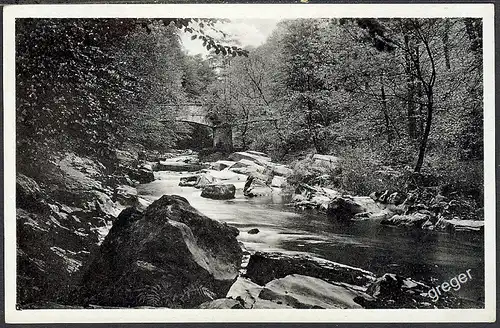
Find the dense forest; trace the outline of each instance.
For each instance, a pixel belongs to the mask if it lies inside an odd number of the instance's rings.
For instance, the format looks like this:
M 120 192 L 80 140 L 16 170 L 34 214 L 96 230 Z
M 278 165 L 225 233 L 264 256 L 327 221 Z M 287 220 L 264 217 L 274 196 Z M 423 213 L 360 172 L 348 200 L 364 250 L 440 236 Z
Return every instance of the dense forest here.
M 179 147 L 198 147 L 203 139 L 193 140 L 193 131 L 202 136 L 208 134 L 200 129 L 174 120 L 182 103 L 200 103 L 206 105 L 218 122 L 239 122 L 234 128 L 235 145 L 240 148 L 268 152 L 274 159 L 291 161 L 303 152 L 337 155 L 344 160 L 345 171 L 338 186 L 357 193 L 366 193 L 379 188 L 380 181 L 372 181 L 373 172 L 388 166 L 401 172 L 422 172 L 468 187 L 481 181 L 482 171 L 482 23 L 475 19 L 306 19 L 280 22 L 266 42 L 257 48 L 243 50 L 231 43 L 230 37 L 220 30 L 220 38 L 206 37 L 204 30 L 214 29 L 215 20 L 49 20 L 22 20 L 18 21 L 17 56 L 17 134 L 20 165 L 40 164 L 47 152 L 61 147 L 100 157 L 128 144 L 161 151 Z M 210 51 L 209 56 L 188 56 L 182 50 L 180 32 L 189 33 Z M 34 47 L 28 41 L 39 40 Z

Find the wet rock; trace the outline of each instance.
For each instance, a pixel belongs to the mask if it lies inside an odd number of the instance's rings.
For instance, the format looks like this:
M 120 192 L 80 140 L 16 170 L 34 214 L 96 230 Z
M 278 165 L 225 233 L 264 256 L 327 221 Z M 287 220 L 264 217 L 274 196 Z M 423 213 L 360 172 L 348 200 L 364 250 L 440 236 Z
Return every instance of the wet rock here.
M 143 167 L 143 168 L 132 169 L 128 169 L 127 173 L 130 178 L 142 184 L 153 182 L 155 179 L 153 171 Z
M 361 213 L 366 212 L 366 209 L 361 205 L 357 203 L 353 200 L 348 198 L 337 197 L 329 202 L 326 213 L 329 216 L 339 220 L 349 220 L 353 218 L 357 214 Z
M 238 278 L 231 287 L 226 296 L 229 298 L 241 300 L 245 308 L 254 308 L 255 303 L 257 300 L 259 294 L 264 287 L 260 286 L 246 278 L 238 277 Z
M 261 231 L 257 228 L 252 228 L 254 229 L 251 229 L 246 233 L 251 234 L 257 234 Z
M 218 299 L 211 301 L 205 302 L 198 306 L 198 308 L 203 309 L 243 309 L 243 307 L 240 302 L 234 299 L 226 298 L 221 298 L 223 299 Z
M 301 183 L 296 187 L 295 194 L 296 194 L 292 200 L 292 202 L 296 207 L 309 208 L 321 209 L 326 211 L 329 202 L 336 197 L 340 196 L 340 193 L 334 190 L 315 186 L 311 186 L 305 183 Z
M 266 182 L 260 179 L 253 176 L 249 176 L 247 180 L 243 189 L 243 192 L 244 196 L 249 197 L 267 196 L 272 194 L 273 193 L 273 189 L 266 184 Z
M 203 169 L 203 165 L 195 163 L 190 163 L 171 161 L 161 161 L 154 167 L 155 171 L 164 171 L 185 172 L 194 172 Z
M 386 225 L 398 226 L 402 226 L 416 228 L 420 228 L 430 220 L 432 219 L 430 215 L 418 212 L 410 215 L 395 215 L 391 217 L 382 220 L 380 223 Z
M 248 177 L 245 175 L 236 173 L 229 170 L 215 171 L 211 170 L 207 170 L 207 173 L 214 177 L 217 181 L 220 181 L 224 183 L 236 183 L 245 181 Z
M 198 183 L 200 179 L 200 175 L 192 175 L 194 176 L 181 177 L 180 179 L 179 186 L 186 187 L 195 187 Z
M 264 174 L 262 173 L 266 172 L 266 167 L 265 167 L 254 162 L 250 160 L 245 159 L 241 159 L 229 168 L 229 170 L 236 173 L 248 175 L 258 173 Z
M 236 238 L 238 230 L 227 225 L 208 218 L 189 205 L 187 200 L 179 196 L 164 195 L 152 204 L 142 213 L 130 208 L 122 212 L 103 243 L 96 257 L 87 270 L 82 281 L 82 293 L 85 303 L 110 306 L 145 306 L 194 307 L 211 300 L 225 296 L 238 275 L 242 254 Z
M 162 160 L 160 160 L 154 168 L 155 171 L 165 171 L 186 172 L 193 172 L 198 171 L 204 168 L 204 165 L 200 164 L 199 160 L 197 155 L 186 155 L 184 156 L 179 156 Z
M 272 167 L 272 171 L 275 176 L 278 176 L 287 177 L 293 174 L 293 170 L 292 169 L 287 167 L 284 165 L 273 165 Z
M 287 185 L 287 181 L 286 178 L 278 176 L 274 176 L 272 179 L 271 184 L 272 187 L 281 188 L 285 187 Z
M 262 153 L 252 152 L 253 151 L 249 151 L 247 152 L 237 152 L 230 154 L 228 158 L 233 161 L 237 162 L 243 159 L 251 161 L 260 165 L 266 166 L 270 161 L 271 163 L 271 158 L 266 155 Z
M 342 282 L 353 285 L 361 286 L 365 286 L 375 279 L 371 272 L 329 261 L 304 255 L 287 255 L 279 253 L 271 253 L 257 252 L 251 256 L 247 267 L 246 276 L 254 282 L 260 285 L 264 285 L 272 280 L 284 277 L 291 274 L 299 274 L 322 279 L 328 282 Z
M 138 200 L 138 196 L 137 189 L 126 185 L 121 185 L 123 186 L 120 186 L 115 189 L 114 200 L 115 201 L 125 206 L 137 206 L 139 202 Z
M 103 179 L 104 184 L 113 188 L 115 188 L 121 185 L 135 186 L 134 185 L 134 183 L 127 174 L 114 174 L 112 175 L 106 175 Z
M 394 274 L 385 273 L 382 277 L 378 278 L 368 287 L 367 292 L 369 295 L 380 298 L 389 298 L 393 299 L 397 297 L 401 292 L 401 288 L 404 283 L 403 278 Z
M 44 201 L 35 206 L 31 206 L 26 209 L 18 208 L 16 212 L 17 264 L 17 303 L 22 306 L 28 303 L 43 301 L 55 301 L 72 302 L 72 289 L 76 284 L 81 269 L 88 260 L 91 253 L 95 251 L 111 223 L 113 218 L 104 214 L 98 215 L 94 212 L 74 211 L 65 205 Z
M 221 160 L 211 163 L 210 164 L 209 168 L 214 170 L 221 171 L 228 168 L 232 167 L 232 166 L 237 163 L 233 161 L 227 161 Z
M 441 220 L 436 223 L 436 229 L 452 231 L 461 232 L 480 232 L 484 231 L 484 220 L 463 220 L 456 218 L 452 219 L 445 219 Z
M 359 304 L 354 301 L 354 298 L 364 295 L 369 296 L 361 292 L 341 286 L 331 284 L 321 279 L 297 274 L 293 274 L 267 283 L 259 294 L 259 298 L 271 301 L 277 303 L 281 303 L 294 308 L 308 309 L 315 308 L 336 308 L 340 309 L 351 308 L 363 308 Z
M 138 161 L 138 155 L 128 151 L 122 150 L 115 150 L 115 155 L 117 163 L 119 167 L 134 167 L 137 165 Z
M 36 207 L 36 205 L 39 205 L 39 201 L 46 198 L 40 187 L 36 181 L 31 178 L 26 176 L 22 174 L 16 174 L 16 201 L 17 207 L 26 208 Z
M 232 184 L 211 184 L 203 187 L 201 195 L 201 197 L 221 200 L 228 199 L 233 199 L 235 195 L 236 187 Z
M 408 196 L 404 193 L 396 191 L 388 190 L 384 190 L 386 191 L 378 192 L 374 192 L 370 194 L 370 197 L 374 200 L 384 204 L 392 204 L 397 206 L 398 205 L 403 204 L 407 197 Z

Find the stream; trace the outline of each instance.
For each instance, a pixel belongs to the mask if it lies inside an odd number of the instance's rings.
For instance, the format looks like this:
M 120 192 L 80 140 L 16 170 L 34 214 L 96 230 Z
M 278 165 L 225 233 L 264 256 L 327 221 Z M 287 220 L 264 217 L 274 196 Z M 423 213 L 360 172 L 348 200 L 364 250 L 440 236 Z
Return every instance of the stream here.
M 178 184 L 183 174 L 174 172 L 158 172 L 157 179 L 151 183 L 139 185 L 137 189 L 140 197 L 153 201 L 165 194 L 176 194 L 186 198 L 194 208 L 211 218 L 237 228 L 240 232 L 238 238 L 250 252 L 259 251 L 275 251 L 283 253 L 303 253 L 371 271 L 378 275 L 393 273 L 423 281 L 432 286 L 436 286 L 470 269 L 472 279 L 468 281 L 456 292 L 459 296 L 473 300 L 484 301 L 484 238 L 476 234 L 453 234 L 423 230 L 406 229 L 398 227 L 385 226 L 371 220 L 342 222 L 332 220 L 320 213 L 297 211 L 292 207 L 285 205 L 289 199 L 285 196 L 276 195 L 264 197 L 248 198 L 243 196 L 242 185 L 236 185 L 237 190 L 234 200 L 213 200 L 200 197 L 201 190 L 190 187 L 179 187 Z M 248 235 L 247 231 L 256 227 L 261 232 Z

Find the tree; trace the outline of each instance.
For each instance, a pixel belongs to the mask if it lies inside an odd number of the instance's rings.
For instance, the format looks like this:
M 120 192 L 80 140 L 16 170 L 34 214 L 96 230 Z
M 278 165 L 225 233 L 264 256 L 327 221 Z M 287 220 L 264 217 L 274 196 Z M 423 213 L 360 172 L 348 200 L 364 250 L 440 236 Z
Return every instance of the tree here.
M 157 51 L 168 52 L 169 47 L 178 52 L 176 38 L 167 38 L 172 44 L 147 44 L 143 42 L 147 39 L 152 42 L 159 41 L 155 37 L 166 31 L 172 34 L 174 28 L 191 33 L 208 47 L 223 50 L 226 55 L 243 56 L 248 54 L 242 48 L 223 45 L 212 37 L 202 35 L 205 28 L 213 28 L 219 19 L 188 19 L 174 18 L 169 19 L 21 19 L 16 21 L 16 77 L 18 82 L 16 86 L 17 114 L 17 152 L 20 163 L 27 164 L 43 160 L 53 151 L 66 149 L 103 158 L 111 155 L 111 150 L 127 139 L 127 129 L 138 117 L 134 111 L 142 111 L 146 102 L 149 106 L 161 104 L 164 91 L 172 99 L 176 99 L 179 85 L 168 89 L 167 84 L 179 79 L 161 79 L 161 74 L 155 65 L 159 64 L 168 69 L 168 64 Z M 157 130 L 161 128 L 149 121 L 143 128 Z M 130 49 L 136 49 L 140 52 L 134 55 Z M 156 86 L 154 80 L 163 82 Z

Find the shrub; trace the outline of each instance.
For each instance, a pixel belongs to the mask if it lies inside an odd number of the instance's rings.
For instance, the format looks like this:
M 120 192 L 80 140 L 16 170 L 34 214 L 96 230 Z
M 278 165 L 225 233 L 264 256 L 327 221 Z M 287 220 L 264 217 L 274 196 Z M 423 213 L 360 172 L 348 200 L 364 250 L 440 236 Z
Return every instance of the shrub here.
M 381 157 L 374 151 L 362 147 L 358 148 L 347 149 L 342 153 L 340 162 L 341 172 L 339 181 L 340 183 L 340 187 L 343 191 L 357 195 L 368 195 L 372 192 L 378 190 L 388 189 L 388 185 L 381 176 L 382 175 L 375 173 L 379 171 Z

